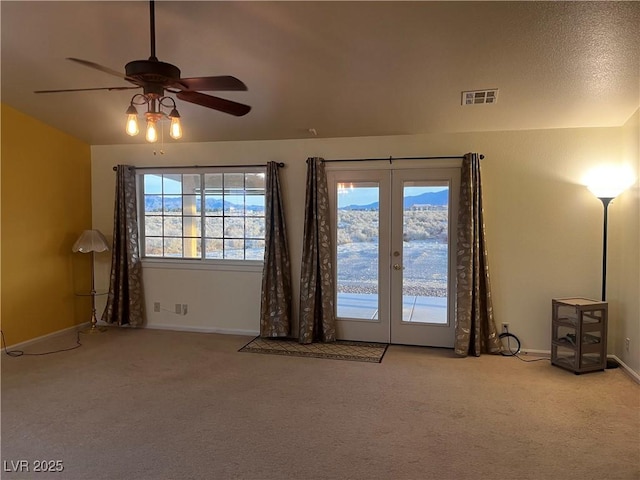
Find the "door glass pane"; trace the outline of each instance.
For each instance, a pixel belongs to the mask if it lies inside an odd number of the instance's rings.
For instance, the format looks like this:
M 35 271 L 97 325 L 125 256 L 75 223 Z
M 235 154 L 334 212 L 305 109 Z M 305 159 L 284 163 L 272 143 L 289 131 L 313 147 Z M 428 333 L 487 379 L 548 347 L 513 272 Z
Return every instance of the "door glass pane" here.
M 419 182 L 404 182 L 403 193 L 403 278 L 402 282 L 403 322 L 447 324 L 448 267 L 449 197 L 449 183 Z
M 375 182 L 337 183 L 337 209 L 336 216 L 337 238 L 337 317 L 377 321 L 379 304 L 378 291 L 379 239 L 379 184 Z

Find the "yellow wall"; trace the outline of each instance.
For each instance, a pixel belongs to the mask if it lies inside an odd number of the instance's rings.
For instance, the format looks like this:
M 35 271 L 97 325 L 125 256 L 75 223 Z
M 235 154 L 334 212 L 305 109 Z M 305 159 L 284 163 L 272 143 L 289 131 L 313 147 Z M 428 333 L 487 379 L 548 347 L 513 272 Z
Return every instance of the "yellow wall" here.
M 2 104 L 1 109 L 1 158 L 2 162 L 1 193 L 1 229 L 2 233 L 1 256 L 1 324 L 7 345 L 16 344 L 73 326 L 89 320 L 90 304 L 86 297 L 77 297 L 74 293 L 90 289 L 90 256 L 71 253 L 71 247 L 81 232 L 91 227 L 91 157 L 90 146 L 66 134 Z

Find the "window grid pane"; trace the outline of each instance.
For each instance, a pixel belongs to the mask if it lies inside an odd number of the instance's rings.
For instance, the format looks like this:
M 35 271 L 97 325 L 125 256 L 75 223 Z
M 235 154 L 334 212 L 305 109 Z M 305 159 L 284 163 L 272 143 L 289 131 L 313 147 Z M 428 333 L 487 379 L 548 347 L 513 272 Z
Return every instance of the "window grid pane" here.
M 265 174 L 261 172 L 243 172 L 235 170 L 231 172 L 211 173 L 201 173 L 143 174 L 141 229 L 145 257 L 208 259 L 264 260 L 265 219 Z

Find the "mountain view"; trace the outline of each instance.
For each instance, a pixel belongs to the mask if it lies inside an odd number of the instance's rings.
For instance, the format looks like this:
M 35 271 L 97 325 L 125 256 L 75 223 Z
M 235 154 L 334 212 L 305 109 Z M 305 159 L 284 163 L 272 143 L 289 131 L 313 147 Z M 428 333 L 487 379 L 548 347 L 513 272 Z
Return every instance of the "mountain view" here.
M 444 206 L 448 205 L 448 190 L 443 190 L 436 192 L 428 192 L 418 195 L 404 197 L 404 208 L 408 209 L 416 205 L 427 205 Z M 162 211 L 162 207 L 163 197 L 159 195 L 145 195 L 145 212 L 149 213 Z M 224 201 L 225 210 L 240 210 L 244 208 L 249 212 L 254 212 L 258 215 L 264 211 L 264 205 L 245 205 L 228 200 Z M 182 197 L 178 196 L 164 196 L 164 202 L 166 207 L 165 211 L 172 212 L 179 212 L 182 208 Z M 205 200 L 205 209 L 210 212 L 223 211 L 223 200 L 219 197 L 214 197 L 208 196 Z M 379 210 L 379 202 L 370 203 L 362 205 L 354 204 L 339 208 L 339 210 L 355 210 L 362 211 Z M 264 198 L 259 196 L 244 197 L 257 200 Z M 196 196 L 196 201 L 199 202 L 200 198 Z M 234 196 L 236 199 L 240 196 Z
M 218 197 L 206 197 L 205 202 L 205 211 L 211 212 L 222 211 L 224 205 L 226 210 L 239 210 L 246 209 L 247 212 L 255 212 L 255 214 L 260 215 L 264 213 L 264 205 L 244 205 L 241 203 L 235 203 L 228 200 L 223 203 L 223 200 Z M 145 213 L 162 212 L 163 197 L 159 195 L 145 195 Z M 165 211 L 170 212 L 180 212 L 182 209 L 182 197 L 178 196 L 164 196 Z M 256 199 L 262 199 L 263 197 L 257 196 L 247 198 Z M 195 196 L 195 201 L 199 203 L 201 198 Z
M 429 205 L 444 206 L 448 205 L 448 190 L 443 190 L 436 192 L 426 192 L 422 194 L 413 196 L 406 196 L 404 199 L 404 208 L 407 209 L 412 207 L 415 205 Z M 379 210 L 379 202 L 374 202 L 363 205 L 350 205 L 340 208 L 340 210 Z

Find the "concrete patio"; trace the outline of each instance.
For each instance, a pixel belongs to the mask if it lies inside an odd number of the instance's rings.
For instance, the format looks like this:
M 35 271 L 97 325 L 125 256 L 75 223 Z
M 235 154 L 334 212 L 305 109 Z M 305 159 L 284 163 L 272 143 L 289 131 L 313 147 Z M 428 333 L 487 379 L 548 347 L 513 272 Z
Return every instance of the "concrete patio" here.
M 408 322 L 414 322 L 438 324 L 447 324 L 447 297 L 436 297 L 414 296 L 404 295 L 402 309 L 403 321 Z M 339 318 L 351 318 L 377 320 L 378 316 L 378 296 L 375 294 L 365 294 L 337 293 L 337 313 Z

